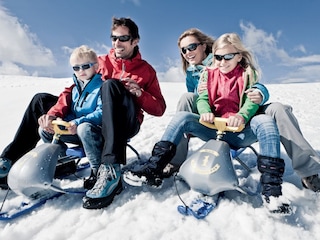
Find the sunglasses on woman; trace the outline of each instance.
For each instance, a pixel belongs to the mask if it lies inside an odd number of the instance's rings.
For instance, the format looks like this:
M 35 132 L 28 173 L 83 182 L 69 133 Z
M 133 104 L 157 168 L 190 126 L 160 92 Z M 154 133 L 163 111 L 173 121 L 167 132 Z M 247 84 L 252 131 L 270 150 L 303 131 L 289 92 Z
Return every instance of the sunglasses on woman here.
M 129 35 L 125 35 L 119 36 L 111 35 L 110 37 L 113 42 L 114 40 L 114 42 L 118 40 L 121 42 L 126 42 L 130 40 L 131 38 L 131 36 Z
M 215 54 L 214 56 L 217 61 L 222 61 L 224 59 L 226 61 L 228 61 L 234 58 L 235 56 L 236 55 L 241 53 L 237 52 L 235 53 L 231 53 L 223 55 L 217 55 Z
M 183 47 L 181 48 L 181 52 L 184 54 L 186 54 L 187 50 L 189 51 L 193 51 L 196 50 L 199 45 L 202 45 L 202 43 L 193 43 L 191 44 L 187 45 L 189 46 Z
M 86 64 L 74 66 L 72 67 L 74 71 L 80 71 L 80 69 L 85 70 L 90 68 L 96 63 L 88 63 Z

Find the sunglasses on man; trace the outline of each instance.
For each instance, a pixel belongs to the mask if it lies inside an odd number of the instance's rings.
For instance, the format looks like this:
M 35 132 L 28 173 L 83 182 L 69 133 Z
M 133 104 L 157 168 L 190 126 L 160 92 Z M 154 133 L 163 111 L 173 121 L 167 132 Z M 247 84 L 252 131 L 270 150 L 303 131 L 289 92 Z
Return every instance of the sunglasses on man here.
M 126 35 L 120 36 L 111 35 L 110 37 L 113 42 L 114 40 L 114 42 L 118 40 L 121 42 L 126 42 L 130 40 L 131 38 L 131 36 L 130 35 Z
M 235 56 L 236 55 L 241 53 L 237 52 L 235 53 L 231 53 L 223 55 L 217 55 L 215 54 L 214 56 L 217 61 L 222 61 L 224 59 L 226 61 L 228 61 L 234 58 Z
M 80 71 L 80 69 L 85 70 L 90 68 L 95 64 L 97 63 L 86 63 L 88 64 L 78 65 L 72 67 L 74 71 Z
M 196 50 L 199 45 L 202 45 L 202 43 L 193 43 L 191 44 L 187 45 L 189 46 L 183 47 L 181 48 L 181 52 L 184 54 L 186 54 L 187 50 L 189 51 L 193 51 Z

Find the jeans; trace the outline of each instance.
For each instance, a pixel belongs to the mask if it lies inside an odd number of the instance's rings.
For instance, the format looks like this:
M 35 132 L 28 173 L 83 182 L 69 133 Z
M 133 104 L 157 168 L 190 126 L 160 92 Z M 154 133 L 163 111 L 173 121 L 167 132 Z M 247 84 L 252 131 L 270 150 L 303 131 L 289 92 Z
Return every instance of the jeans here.
M 245 129 L 238 133 L 226 132 L 221 139 L 226 142 L 233 148 L 240 148 L 249 146 L 258 141 L 260 148 L 260 155 L 276 158 L 280 158 L 280 136 L 275 122 L 269 115 L 255 115 L 246 126 Z M 178 145 L 181 139 L 185 133 L 198 137 L 203 141 L 207 141 L 211 139 L 216 139 L 217 135 L 216 130 L 208 128 L 201 124 L 199 121 L 200 115 L 188 112 L 177 112 L 168 125 L 165 132 L 162 137 L 161 141 L 168 141 Z
M 65 143 L 69 143 L 81 145 L 83 146 L 86 156 L 90 163 L 90 167 L 93 169 L 98 169 L 100 165 L 101 161 L 101 155 L 102 151 L 103 141 L 101 130 L 101 127 L 92 124 L 87 122 L 84 122 L 77 126 L 77 135 L 61 135 L 58 142 L 62 147 L 63 151 L 65 151 L 67 147 Z M 52 142 L 53 134 L 47 132 L 39 128 L 39 133 L 42 140 L 46 143 Z

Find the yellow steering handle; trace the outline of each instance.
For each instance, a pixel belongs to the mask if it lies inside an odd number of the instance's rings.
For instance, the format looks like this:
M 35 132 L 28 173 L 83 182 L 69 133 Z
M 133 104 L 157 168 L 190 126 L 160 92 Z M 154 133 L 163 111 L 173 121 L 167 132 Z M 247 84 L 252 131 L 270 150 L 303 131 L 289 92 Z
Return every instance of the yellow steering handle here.
M 221 132 L 229 131 L 232 132 L 239 132 L 243 130 L 245 126 L 245 124 L 242 124 L 238 127 L 231 127 L 227 125 L 227 118 L 215 117 L 214 122 L 214 123 L 205 122 L 200 120 L 199 121 L 200 123 L 209 128 L 216 129 Z
M 55 134 L 63 135 L 67 135 L 71 133 L 66 129 L 62 129 L 58 126 L 61 126 L 66 127 L 66 128 L 70 126 L 70 123 L 67 122 L 62 120 L 53 120 L 52 122 Z

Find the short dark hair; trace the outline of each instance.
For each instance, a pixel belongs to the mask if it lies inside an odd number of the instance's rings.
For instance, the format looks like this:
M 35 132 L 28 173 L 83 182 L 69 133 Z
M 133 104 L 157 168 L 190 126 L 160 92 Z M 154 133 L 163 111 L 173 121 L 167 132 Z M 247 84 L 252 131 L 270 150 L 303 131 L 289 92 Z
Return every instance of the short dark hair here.
M 111 30 L 113 31 L 116 28 L 120 26 L 124 26 L 128 28 L 129 30 L 130 36 L 131 34 L 132 39 L 140 39 L 138 28 L 134 21 L 133 21 L 129 18 L 117 18 L 113 17 L 112 22 L 112 26 Z

